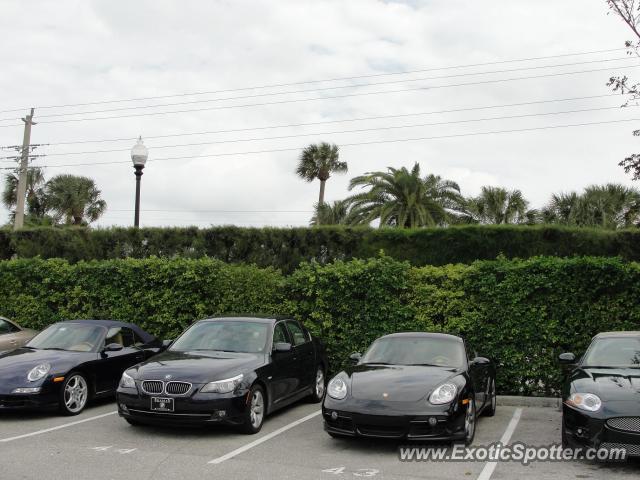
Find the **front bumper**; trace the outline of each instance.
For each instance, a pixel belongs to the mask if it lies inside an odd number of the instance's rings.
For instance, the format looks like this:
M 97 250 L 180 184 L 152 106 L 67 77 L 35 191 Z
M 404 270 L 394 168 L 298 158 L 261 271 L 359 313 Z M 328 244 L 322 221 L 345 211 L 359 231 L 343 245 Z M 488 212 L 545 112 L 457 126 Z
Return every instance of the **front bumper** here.
M 598 449 L 625 448 L 628 456 L 640 456 L 640 431 L 632 431 L 615 428 L 609 424 L 609 420 L 626 417 L 619 415 L 612 416 L 593 414 L 563 404 L 563 427 L 566 439 L 571 447 L 582 447 Z M 639 418 L 635 416 L 630 418 Z
M 324 430 L 329 433 L 342 436 L 383 438 L 434 441 L 451 441 L 465 438 L 464 422 L 465 418 L 465 408 L 459 403 L 442 406 L 427 405 L 423 403 L 419 405 L 407 405 L 400 402 L 381 402 L 346 400 L 338 401 L 327 397 L 323 405 Z
M 247 403 L 248 397 L 247 392 L 242 391 L 230 394 L 207 394 L 195 393 L 189 396 L 151 395 L 131 389 L 119 388 L 117 392 L 117 398 L 118 412 L 121 417 L 142 423 L 161 425 L 202 425 L 219 423 L 228 424 L 237 424 L 242 423 L 245 412 L 248 407 Z M 151 410 L 151 400 L 152 396 L 163 397 L 169 397 L 174 399 L 174 412 L 160 412 Z
M 26 394 L 0 394 L 0 411 L 11 410 L 30 410 L 56 408 L 58 405 L 58 394 L 53 392 L 46 393 Z

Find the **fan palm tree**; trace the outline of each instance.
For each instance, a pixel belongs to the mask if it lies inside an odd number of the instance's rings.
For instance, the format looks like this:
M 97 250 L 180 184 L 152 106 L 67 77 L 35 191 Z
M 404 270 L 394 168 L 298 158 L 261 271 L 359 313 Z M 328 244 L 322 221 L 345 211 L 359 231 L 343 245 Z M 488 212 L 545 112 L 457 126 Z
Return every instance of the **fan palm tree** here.
M 86 177 L 63 174 L 54 177 L 46 183 L 46 197 L 48 206 L 54 213 L 54 217 L 58 220 L 64 219 L 66 224 L 79 225 L 85 225 L 97 220 L 106 210 L 106 202 L 101 198 L 101 193 L 92 179 Z
M 320 180 L 320 188 L 318 204 L 320 205 L 324 204 L 325 188 L 326 181 L 329 179 L 332 173 L 347 173 L 348 167 L 346 162 L 339 161 L 339 149 L 337 145 L 323 142 L 322 143 L 309 145 L 301 153 L 296 171 L 297 175 L 308 182 L 312 182 L 316 178 Z
M 43 186 L 44 182 L 44 176 L 40 168 L 30 168 L 27 170 L 26 195 L 26 213 L 35 216 L 42 216 L 46 213 L 45 198 Z M 2 195 L 2 202 L 6 208 L 11 209 L 15 208 L 17 201 L 17 194 L 19 178 L 18 172 L 10 173 L 5 175 L 4 189 Z
M 535 211 L 528 211 L 528 203 L 519 190 L 514 190 L 510 191 L 500 187 L 483 186 L 479 196 L 467 199 L 466 204 L 466 210 L 468 215 L 476 222 L 487 224 L 504 224 L 525 223 L 531 220 L 535 215 Z
M 553 195 L 548 205 L 543 209 L 543 220 L 548 223 L 557 223 L 575 226 L 608 228 L 612 229 L 629 227 L 640 223 L 640 193 L 637 189 L 629 188 L 619 184 L 607 184 L 602 186 L 594 185 L 586 188 L 581 195 L 575 192 Z
M 447 224 L 451 214 L 450 210 L 460 203 L 460 187 L 454 182 L 432 175 L 421 178 L 420 166 L 417 162 L 410 171 L 405 167 L 398 169 L 389 167 L 387 172 L 377 171 L 353 178 L 350 183 L 349 190 L 359 187 L 369 190 L 350 196 L 347 200 L 352 209 L 352 215 L 356 215 L 364 222 L 369 223 L 376 219 L 380 219 L 380 226 L 416 227 L 442 225 Z

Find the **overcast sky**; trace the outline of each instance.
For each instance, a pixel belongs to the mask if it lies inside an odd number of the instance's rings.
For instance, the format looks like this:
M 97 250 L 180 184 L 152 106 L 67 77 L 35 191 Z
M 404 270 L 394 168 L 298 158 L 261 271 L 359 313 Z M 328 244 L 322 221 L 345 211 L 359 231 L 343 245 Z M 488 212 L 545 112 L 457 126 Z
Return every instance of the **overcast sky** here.
M 318 182 L 308 184 L 294 176 L 298 153 L 308 143 L 326 141 L 341 145 L 341 158 L 349 164 L 349 174 L 332 177 L 327 184 L 327 201 L 345 198 L 350 177 L 369 171 L 420 164 L 424 173 L 435 173 L 459 183 L 465 195 L 476 195 L 484 184 L 522 190 L 532 207 L 541 207 L 553 192 L 579 190 L 593 183 L 617 182 L 634 185 L 617 163 L 629 153 L 637 151 L 638 138 L 630 135 L 640 121 L 510 133 L 455 137 L 451 135 L 639 118 L 637 107 L 618 109 L 621 97 L 608 97 L 607 79 L 615 73 L 640 78 L 639 60 L 627 57 L 623 49 L 595 54 L 436 70 L 440 68 L 622 48 L 631 35 L 619 18 L 607 14 L 606 0 L 493 0 L 489 2 L 448 0 L 402 1 L 350 0 L 177 1 L 3 0 L 0 4 L 0 110 L 26 107 L 20 112 L 0 112 L 0 146 L 22 142 L 22 126 L 17 118 L 36 106 L 32 142 L 52 144 L 38 149 L 47 179 L 62 172 L 89 176 L 96 180 L 109 209 L 98 225 L 132 225 L 135 181 L 129 155 L 134 138 L 237 129 L 245 131 L 148 139 L 150 158 L 142 180 L 142 225 L 307 225 L 318 194 Z M 465 111 L 316 125 L 249 130 L 253 128 L 461 109 Z M 41 107 L 222 90 L 227 92 L 59 108 Z M 266 88 L 244 88 L 416 70 L 422 72 Z M 476 110 L 470 108 L 602 95 L 598 98 Z M 596 108 L 600 110 L 498 120 L 462 121 Z M 599 69 L 601 71 L 496 82 L 487 81 Z M 121 163 L 71 167 L 53 167 L 62 163 L 125 162 Z M 81 113 L 157 104 L 166 106 L 97 113 Z M 363 132 L 343 131 L 403 125 L 420 126 Z M 380 143 L 370 142 L 444 136 L 448 138 Z M 112 139 L 126 140 L 101 143 L 53 144 Z M 142 113 L 197 109 L 182 113 L 146 115 Z M 222 156 L 215 154 L 262 151 L 282 151 Z M 106 116 L 123 117 L 97 120 L 69 121 Z M 305 134 L 299 137 L 237 141 Z M 9 213 L 0 206 L 0 224 Z M 377 85 L 327 89 L 363 83 Z M 154 161 L 165 157 L 188 157 L 174 160 Z M 113 152 L 70 154 L 117 149 Z

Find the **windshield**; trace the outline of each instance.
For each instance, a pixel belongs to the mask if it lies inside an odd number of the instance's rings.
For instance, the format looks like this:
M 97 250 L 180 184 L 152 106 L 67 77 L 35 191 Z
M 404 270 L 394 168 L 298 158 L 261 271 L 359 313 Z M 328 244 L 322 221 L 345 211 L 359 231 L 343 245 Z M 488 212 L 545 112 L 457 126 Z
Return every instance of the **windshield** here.
M 460 368 L 465 365 L 465 352 L 462 342 L 440 337 L 387 337 L 375 341 L 363 357 L 360 363 L 371 363 L 401 365 L 428 365 Z
M 267 323 L 231 321 L 206 321 L 195 324 L 173 343 L 169 350 L 174 351 L 186 351 L 203 350 L 232 352 L 255 353 L 264 352 L 266 347 L 268 327 Z
M 585 366 L 614 367 L 640 367 L 640 336 L 636 337 L 618 337 L 602 338 L 594 340 L 584 357 L 582 365 Z
M 59 323 L 49 327 L 33 338 L 26 346 L 37 349 L 56 349 L 68 351 L 89 352 L 96 351 L 102 343 L 105 331 L 104 327 L 85 324 L 73 323 Z

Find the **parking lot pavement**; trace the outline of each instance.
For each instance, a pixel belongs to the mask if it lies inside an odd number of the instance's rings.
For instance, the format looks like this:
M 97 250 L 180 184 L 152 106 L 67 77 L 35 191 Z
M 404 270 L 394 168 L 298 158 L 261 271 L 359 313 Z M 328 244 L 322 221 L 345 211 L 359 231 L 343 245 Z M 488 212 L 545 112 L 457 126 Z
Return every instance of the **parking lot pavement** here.
M 0 478 L 46 480 L 59 477 L 90 480 L 119 479 L 229 478 L 294 479 L 354 479 L 363 477 L 391 479 L 436 478 L 504 479 L 615 478 L 637 478 L 640 471 L 639 462 L 622 465 L 608 465 L 585 462 L 539 463 L 523 466 L 518 463 L 499 463 L 492 467 L 488 462 L 399 462 L 397 442 L 345 439 L 332 439 L 323 431 L 319 405 L 302 403 L 268 418 L 261 433 L 251 436 L 243 435 L 230 428 L 185 429 L 130 426 L 116 415 L 113 402 L 92 407 L 77 417 L 46 416 L 41 414 L 0 414 L 0 456 L 3 460 Z M 559 442 L 560 413 L 554 408 L 500 407 L 495 417 L 479 419 L 475 445 L 487 445 L 506 437 L 504 432 L 511 433 L 511 442 L 519 441 L 537 445 Z

